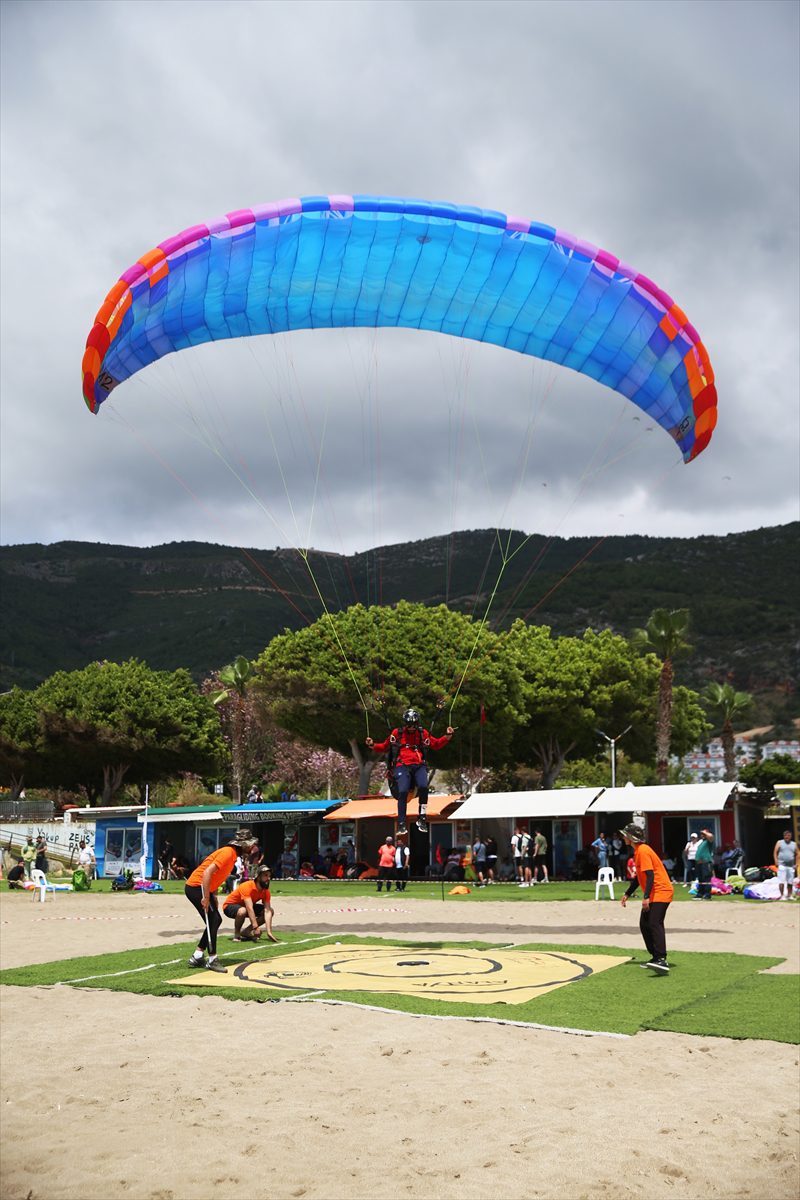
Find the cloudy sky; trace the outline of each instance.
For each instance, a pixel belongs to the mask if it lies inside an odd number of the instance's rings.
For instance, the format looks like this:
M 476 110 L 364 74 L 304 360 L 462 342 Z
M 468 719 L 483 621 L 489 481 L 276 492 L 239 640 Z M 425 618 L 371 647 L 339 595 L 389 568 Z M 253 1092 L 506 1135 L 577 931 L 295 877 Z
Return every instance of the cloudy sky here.
M 798 5 L 788 2 L 483 2 L 392 0 L 254 3 L 3 1 L 2 19 L 2 542 L 85 540 L 142 545 L 192 539 L 248 546 L 309 545 L 345 551 L 457 529 L 502 525 L 549 534 L 653 533 L 686 536 L 751 529 L 798 518 Z M 140 254 L 171 234 L 225 212 L 281 198 L 323 193 L 366 193 L 426 197 L 519 213 L 573 232 L 630 262 L 675 297 L 700 332 L 715 369 L 721 416 L 711 447 L 687 467 L 670 439 L 616 394 L 575 374 L 495 348 L 406 331 L 327 331 L 221 343 L 174 355 L 133 378 L 92 418 L 81 399 L 80 365 L 86 334 L 109 287 Z

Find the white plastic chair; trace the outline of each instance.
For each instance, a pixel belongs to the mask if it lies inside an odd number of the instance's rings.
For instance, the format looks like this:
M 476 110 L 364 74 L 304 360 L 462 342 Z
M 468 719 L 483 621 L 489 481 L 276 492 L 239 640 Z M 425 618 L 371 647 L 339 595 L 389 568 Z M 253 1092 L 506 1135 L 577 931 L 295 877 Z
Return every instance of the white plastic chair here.
M 614 873 L 613 868 L 607 867 L 601 867 L 598 872 L 595 893 L 595 900 L 599 899 L 600 888 L 604 886 L 608 888 L 611 900 L 614 900 L 613 882 L 614 884 Z
M 35 886 L 32 894 L 34 901 L 40 900 L 44 904 L 48 889 L 53 895 L 55 899 L 55 889 L 48 882 L 45 873 L 38 869 L 32 867 L 31 872 L 31 880 Z

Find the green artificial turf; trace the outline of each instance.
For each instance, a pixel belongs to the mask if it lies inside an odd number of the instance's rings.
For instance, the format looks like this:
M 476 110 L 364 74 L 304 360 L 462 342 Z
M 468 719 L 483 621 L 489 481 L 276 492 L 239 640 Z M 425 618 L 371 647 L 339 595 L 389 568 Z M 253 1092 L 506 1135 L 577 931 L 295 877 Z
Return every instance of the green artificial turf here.
M 798 976 L 764 976 L 757 973 L 779 963 L 781 959 L 740 955 L 679 952 L 671 956 L 672 970 L 669 976 L 659 976 L 636 965 L 645 958 L 643 951 L 626 963 L 519 1004 L 451 1002 L 387 993 L 339 991 L 324 992 L 324 998 L 378 1006 L 408 1013 L 510 1020 L 586 1030 L 633 1034 L 645 1028 L 733 1038 L 758 1038 L 798 1043 Z M 168 982 L 184 973 L 193 942 L 16 968 L 0 972 L 0 984 L 23 986 L 67 985 L 167 996 L 214 994 L 236 1000 L 285 1001 L 288 993 L 267 988 L 216 988 L 210 993 Z M 424 944 L 352 935 L 320 938 L 299 934 L 281 934 L 281 943 L 235 948 L 227 938 L 220 939 L 220 953 L 227 965 L 273 957 L 325 944 L 399 945 L 421 950 Z M 629 952 L 618 948 L 591 946 L 561 946 L 533 943 L 514 949 L 564 953 L 629 956 Z M 428 948 L 463 947 L 492 950 L 493 945 L 475 941 L 426 943 Z

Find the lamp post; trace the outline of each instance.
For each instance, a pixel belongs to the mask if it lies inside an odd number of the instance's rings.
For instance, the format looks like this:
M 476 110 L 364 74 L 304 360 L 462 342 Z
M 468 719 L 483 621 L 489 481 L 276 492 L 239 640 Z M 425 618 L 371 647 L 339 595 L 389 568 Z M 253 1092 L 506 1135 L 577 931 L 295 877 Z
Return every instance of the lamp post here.
M 609 743 L 611 748 L 611 783 L 612 789 L 616 787 L 616 743 L 628 732 L 633 728 L 630 724 L 620 733 L 614 737 L 608 735 L 603 731 L 599 729 L 594 730 Z

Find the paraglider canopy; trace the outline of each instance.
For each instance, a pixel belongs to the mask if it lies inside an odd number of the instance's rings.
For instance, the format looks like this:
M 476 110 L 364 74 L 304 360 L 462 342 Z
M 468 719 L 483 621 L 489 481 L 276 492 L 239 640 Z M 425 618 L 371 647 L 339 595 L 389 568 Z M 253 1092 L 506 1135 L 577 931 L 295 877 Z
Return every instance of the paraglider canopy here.
M 626 396 L 673 437 L 688 463 L 708 445 L 716 422 L 717 400 L 710 360 L 698 334 L 678 305 L 656 284 L 608 252 L 552 226 L 490 210 L 410 199 L 337 195 L 299 198 L 237 211 L 164 240 L 124 272 L 97 313 L 83 356 L 83 394 L 94 413 L 117 385 L 164 355 L 212 340 L 321 327 L 399 326 L 423 329 L 495 344 L 572 368 Z

